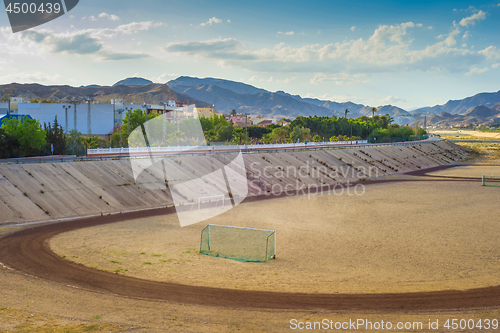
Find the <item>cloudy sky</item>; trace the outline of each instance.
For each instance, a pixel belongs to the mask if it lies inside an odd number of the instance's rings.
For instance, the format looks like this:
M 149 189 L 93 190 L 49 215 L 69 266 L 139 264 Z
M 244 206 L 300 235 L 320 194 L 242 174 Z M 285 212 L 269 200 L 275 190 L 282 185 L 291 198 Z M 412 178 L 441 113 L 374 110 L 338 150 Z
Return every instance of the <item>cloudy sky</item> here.
M 315 97 L 342 102 L 347 100 L 372 106 L 391 104 L 407 109 L 444 103 L 450 99 L 459 99 L 481 92 L 499 91 L 500 87 L 500 1 L 411 1 L 284 1 L 134 0 L 84 0 L 69 13 L 53 21 L 26 31 L 13 34 L 6 13 L 0 14 L 0 84 L 17 83 L 66 84 L 76 86 L 91 84 L 110 85 L 123 78 L 137 76 L 164 83 L 181 75 L 221 78 L 240 81 L 273 91 L 281 90 L 306 97 Z

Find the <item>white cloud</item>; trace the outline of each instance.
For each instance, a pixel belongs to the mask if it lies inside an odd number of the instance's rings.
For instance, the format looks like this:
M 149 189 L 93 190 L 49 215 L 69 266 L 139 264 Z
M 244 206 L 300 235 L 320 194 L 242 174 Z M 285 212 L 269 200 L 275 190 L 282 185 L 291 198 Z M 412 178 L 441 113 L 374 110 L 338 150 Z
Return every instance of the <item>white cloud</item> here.
M 477 53 L 462 43 L 458 44 L 457 38 L 463 36 L 460 25 L 455 25 L 451 32 L 441 36 L 440 40 L 423 48 L 413 48 L 413 38 L 409 31 L 417 26 L 412 21 L 395 25 L 380 25 L 367 40 L 362 38 L 327 44 L 309 44 L 298 47 L 289 46 L 283 42 L 270 47 L 255 49 L 249 48 L 242 43 L 232 38 L 168 44 L 165 49 L 169 52 L 189 54 L 193 56 L 217 59 L 219 66 L 236 66 L 258 72 L 295 72 L 326 73 L 323 76 L 319 74 L 315 75 L 311 82 L 331 81 L 349 84 L 353 82 L 353 77 L 346 77 L 347 73 L 364 73 L 389 72 L 415 70 L 440 70 L 444 68 L 453 71 L 467 72 L 474 63 L 478 61 Z M 365 80 L 365 77 L 355 77 L 354 82 Z M 277 35 L 285 35 L 284 31 L 279 31 Z M 328 76 L 334 74 L 338 76 Z
M 402 103 L 410 102 L 411 101 L 405 98 L 401 98 L 396 96 L 387 96 L 387 97 L 381 100 L 382 105 L 383 104 L 387 104 Z
M 114 29 L 105 29 L 116 33 L 129 34 L 138 33 L 136 32 L 142 31 L 146 31 L 153 27 L 157 27 L 165 25 L 161 22 L 155 23 L 151 21 L 144 21 L 142 22 L 134 22 L 127 24 L 121 25 Z
M 148 55 L 143 53 L 122 51 L 124 52 L 117 52 L 107 48 L 104 44 L 103 37 L 114 38 L 120 34 L 126 35 L 143 31 L 148 30 L 152 27 L 156 27 L 162 25 L 162 23 L 153 23 L 151 20 L 146 22 L 134 22 L 114 28 L 98 29 L 89 29 L 63 32 L 57 33 L 49 29 L 28 30 L 16 35 L 19 41 L 23 42 L 27 41 L 31 42 L 31 48 L 34 44 L 39 50 L 51 53 L 65 53 L 83 55 L 96 54 L 100 59 L 107 60 L 113 60 L 136 59 L 148 57 Z
M 462 19 L 459 23 L 462 26 L 466 27 L 470 25 L 474 25 L 476 21 L 486 20 L 486 13 L 481 10 L 478 11 L 478 12 L 468 17 Z
M 480 74 L 485 72 L 489 70 L 487 67 L 481 69 L 474 66 L 472 66 L 470 70 L 465 74 L 468 76 L 470 76 L 476 74 Z
M 428 26 L 427 28 L 428 30 L 432 30 L 435 28 L 432 26 Z
M 209 25 L 222 23 L 222 20 L 217 18 L 215 16 L 211 18 L 206 22 L 200 24 L 201 26 L 205 26 Z
M 352 26 L 350 29 L 352 31 L 354 31 L 358 28 L 356 26 Z
M 466 31 L 462 37 L 463 40 L 466 40 L 471 37 L 471 33 L 470 35 L 469 31 Z
M 278 79 L 274 80 L 278 83 L 282 83 L 286 84 L 290 82 L 295 80 L 297 78 L 295 77 L 290 77 L 292 78 L 286 77 L 285 79 L 281 79 L 281 80 Z
M 229 19 L 228 18 L 227 23 L 231 23 L 231 20 Z
M 156 83 L 165 83 L 173 78 L 176 78 L 180 76 L 180 74 L 177 74 L 165 73 L 156 77 L 152 77 L 151 80 L 152 81 Z
M 500 50 L 498 49 L 494 46 L 490 46 L 486 48 L 477 52 L 479 54 L 483 55 L 487 60 L 491 60 L 495 61 L 496 60 L 500 60 Z
M 418 23 L 417 22 L 416 27 L 423 27 L 423 24 L 422 23 Z
M 310 81 L 311 84 L 316 84 L 324 82 L 333 82 L 338 85 L 349 85 L 363 83 L 369 82 L 366 74 L 349 74 L 345 73 L 331 74 L 330 75 L 323 73 L 316 73 Z
M 293 35 L 295 34 L 294 31 L 285 32 L 279 31 L 276 33 L 279 35 L 284 35 L 282 34 L 287 35 Z M 303 34 L 305 33 L 300 33 Z
M 51 82 L 56 81 L 62 77 L 58 74 L 52 75 L 40 72 L 33 73 L 21 73 L 11 74 L 3 76 L 0 76 L 0 82 L 15 82 L 28 83 Z
M 112 14 L 108 14 L 104 12 L 100 14 L 99 13 L 98 18 L 102 18 L 111 20 L 112 21 L 117 21 L 121 19 L 116 15 Z
M 304 98 L 312 98 L 322 100 L 334 101 L 339 102 L 345 102 L 354 100 L 358 101 L 362 101 L 366 99 L 365 98 L 361 96 L 347 95 L 348 94 L 342 95 L 336 95 L 327 93 L 322 95 L 312 94 L 314 93 L 309 93 L 304 96 Z
M 500 67 L 500 63 L 496 63 L 491 66 L 492 68 L 496 68 Z
M 165 48 L 168 52 L 177 53 L 183 53 L 191 55 L 224 60 L 255 60 L 256 56 L 251 54 L 250 52 L 241 50 L 243 46 L 241 43 L 232 38 L 228 38 L 224 39 L 215 39 L 206 41 L 198 42 L 171 43 L 166 45 Z M 218 65 L 224 65 L 222 62 Z

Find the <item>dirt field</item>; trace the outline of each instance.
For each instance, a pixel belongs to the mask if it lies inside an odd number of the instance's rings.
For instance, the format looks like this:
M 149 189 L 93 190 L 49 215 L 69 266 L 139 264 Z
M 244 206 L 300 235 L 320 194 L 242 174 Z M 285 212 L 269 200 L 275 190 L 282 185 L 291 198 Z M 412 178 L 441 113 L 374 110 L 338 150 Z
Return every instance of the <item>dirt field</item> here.
M 461 130 L 435 130 L 437 131 L 432 131 L 433 134 L 446 135 L 454 135 L 478 137 L 488 139 L 500 139 L 500 133 L 496 132 L 488 132 Z M 475 138 L 471 138 L 469 139 L 473 139 Z
M 175 215 L 130 221 L 91 228 L 62 234 L 52 239 L 50 246 L 56 253 L 78 263 L 104 270 L 141 278 L 195 285 L 242 289 L 315 293 L 356 293 L 425 291 L 485 287 L 499 284 L 500 252 L 497 245 L 497 217 L 500 213 L 498 188 L 482 188 L 479 181 L 439 181 L 433 177 L 420 177 L 424 182 L 406 182 L 369 186 L 363 195 L 333 195 L 293 197 L 240 205 L 235 209 L 201 224 L 180 228 Z M 270 229 L 277 230 L 277 259 L 266 263 L 243 263 L 231 260 L 205 256 L 198 253 L 201 229 L 208 223 Z M 485 172 L 490 172 L 491 167 L 464 167 L 433 173 L 432 176 L 479 177 Z
M 245 287 L 271 291 L 270 282 L 282 289 L 285 280 L 296 290 L 308 287 L 289 272 L 294 271 L 311 277 L 315 289 L 307 292 L 335 292 L 332 281 L 338 281 L 337 290 L 349 291 L 345 282 L 350 281 L 355 287 L 376 290 L 432 290 L 439 285 L 444 288 L 469 288 L 473 286 L 499 284 L 493 276 L 498 270 L 500 254 L 495 244 L 496 232 L 493 216 L 498 216 L 498 189 L 481 187 L 465 179 L 421 177 L 426 182 L 407 182 L 370 186 L 363 196 L 329 196 L 306 198 L 287 198 L 241 205 L 223 217 L 234 224 L 278 229 L 278 259 L 265 264 L 244 264 L 225 259 L 207 257 L 194 253 L 198 249 L 200 225 L 180 229 L 173 217 L 159 219 L 137 220 L 83 230 L 58 236 L 52 243 L 52 247 L 63 246 L 68 259 L 76 260 L 88 259 L 101 269 L 120 270 L 120 274 L 127 274 L 162 280 L 176 278 L 185 283 L 202 284 L 206 281 L 217 284 L 221 274 L 233 278 L 242 285 L 224 284 L 225 288 Z M 430 331 L 427 326 L 429 321 L 439 321 L 439 332 L 450 331 L 443 326 L 448 319 L 463 319 L 485 322 L 500 318 L 500 309 L 494 308 L 460 311 L 398 312 L 247 310 L 241 310 L 132 299 L 82 290 L 13 272 L 0 266 L 0 331 L 68 332 L 91 331 L 158 332 L 283 332 L 291 330 L 290 319 L 296 319 L 301 322 L 321 321 L 325 318 L 337 322 L 361 319 L 373 322 L 421 322 L 423 329 L 408 329 L 403 331 Z M 430 174 L 432 176 L 457 177 L 478 177 L 492 168 L 488 166 L 455 168 Z M 241 218 L 241 213 L 251 213 L 252 221 L 234 222 Z M 193 274 L 196 265 L 203 267 L 202 279 Z M 312 230 L 321 231 L 321 237 L 311 237 Z M 381 204 L 388 199 L 396 200 L 394 205 Z M 366 256 L 365 260 L 355 260 L 355 254 Z M 263 278 L 256 283 L 247 283 L 251 278 Z M 314 207 L 305 212 L 299 204 Z M 363 212 L 358 208 L 367 206 L 373 210 Z M 3 228 L 0 233 L 9 232 L 15 228 Z M 366 279 L 370 286 L 361 283 L 360 278 Z M 293 262 L 297 263 L 287 270 L 285 266 Z M 153 269 L 162 271 L 157 275 L 151 274 Z M 144 236 L 151 236 L 155 241 L 147 241 Z M 392 221 L 384 217 L 389 211 Z M 373 271 L 373 277 L 368 276 L 368 270 Z M 394 287 L 380 278 L 388 279 Z M 431 217 L 434 223 L 424 222 Z M 313 268 L 319 272 L 315 278 Z M 398 176 L 403 179 L 413 176 Z M 339 276 L 348 280 L 343 282 Z

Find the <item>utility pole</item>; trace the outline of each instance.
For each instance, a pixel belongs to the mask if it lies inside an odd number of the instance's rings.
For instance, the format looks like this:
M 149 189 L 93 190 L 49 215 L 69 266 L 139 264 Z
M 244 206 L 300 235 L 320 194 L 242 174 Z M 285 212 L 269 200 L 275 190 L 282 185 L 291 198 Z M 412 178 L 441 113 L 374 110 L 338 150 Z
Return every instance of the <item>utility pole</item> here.
M 72 108 L 71 107 L 71 105 L 65 106 L 67 105 L 63 105 L 63 107 L 65 110 L 65 133 L 68 134 L 68 109 Z
M 418 136 L 418 114 L 416 114 L 415 117 L 415 130 L 414 132 L 415 136 Z
M 85 101 L 88 105 L 87 123 L 87 135 L 90 136 L 92 135 L 91 122 L 91 104 L 93 100 L 93 98 L 91 97 L 85 97 L 84 99 Z
M 74 102 L 74 144 L 74 149 L 75 157 L 77 154 L 76 150 L 77 148 L 77 113 L 77 104 L 78 103 Z
M 166 131 L 166 127 L 165 129 L 166 123 L 166 102 L 160 101 L 160 105 L 161 103 L 164 107 L 164 112 L 162 116 L 164 117 L 163 121 L 162 122 L 162 146 L 167 146 Z
M 248 140 L 248 125 L 247 121 L 248 119 L 248 115 L 249 114 L 245 113 L 246 118 L 245 121 L 245 126 L 246 132 L 245 143 L 246 145 L 246 141 Z

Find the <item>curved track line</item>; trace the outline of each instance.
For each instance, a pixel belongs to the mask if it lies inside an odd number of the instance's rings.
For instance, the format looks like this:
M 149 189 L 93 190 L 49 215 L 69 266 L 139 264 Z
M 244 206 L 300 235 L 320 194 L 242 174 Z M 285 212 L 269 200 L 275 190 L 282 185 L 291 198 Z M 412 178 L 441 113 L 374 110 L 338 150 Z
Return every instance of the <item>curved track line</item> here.
M 380 310 L 387 311 L 412 310 L 457 309 L 500 306 L 500 286 L 466 290 L 467 291 L 443 291 L 419 293 L 363 294 L 315 294 L 236 290 L 186 285 L 138 279 L 93 269 L 61 258 L 50 249 L 48 243 L 52 237 L 65 232 L 132 219 L 169 214 L 176 211 L 172 208 L 163 208 L 155 210 L 105 216 L 68 222 L 63 222 L 24 229 L 7 235 L 0 239 L 0 261 L 7 267 L 35 276 L 77 288 L 135 298 L 176 302 L 190 304 L 239 308 L 308 310 L 310 309 L 347 310 Z M 416 175 L 423 175 L 428 172 L 446 168 L 439 167 L 410 173 Z M 368 181 L 363 184 L 376 184 L 394 182 L 389 180 Z M 263 200 L 267 198 L 253 198 L 247 201 Z

